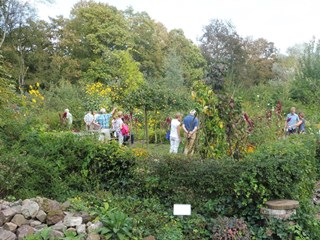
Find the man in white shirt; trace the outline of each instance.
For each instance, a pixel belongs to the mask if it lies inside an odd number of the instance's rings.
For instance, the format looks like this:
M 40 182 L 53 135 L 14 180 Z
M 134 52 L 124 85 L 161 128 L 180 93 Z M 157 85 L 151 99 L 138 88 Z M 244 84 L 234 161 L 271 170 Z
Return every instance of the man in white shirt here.
M 94 117 L 91 112 L 92 111 L 88 111 L 88 112 L 84 117 L 84 121 L 86 125 L 86 130 L 88 131 L 93 129 L 93 125 Z

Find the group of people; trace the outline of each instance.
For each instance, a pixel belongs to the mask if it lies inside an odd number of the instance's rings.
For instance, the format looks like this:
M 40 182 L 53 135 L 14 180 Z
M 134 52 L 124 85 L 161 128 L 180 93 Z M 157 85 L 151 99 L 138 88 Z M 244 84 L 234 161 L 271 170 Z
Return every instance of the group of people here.
M 123 118 L 123 112 L 119 111 L 115 115 L 116 109 L 115 107 L 110 113 L 107 113 L 105 108 L 101 108 L 99 113 L 88 111 L 84 117 L 84 121 L 86 126 L 86 130 L 89 131 L 95 130 L 99 130 L 100 133 L 99 138 L 100 141 L 109 141 L 113 137 L 118 139 L 119 145 L 123 145 L 124 140 L 128 140 L 129 136 L 129 131 L 128 126 L 124 123 Z
M 187 155 L 193 155 L 194 151 L 194 146 L 196 137 L 197 129 L 198 131 L 199 122 L 198 118 L 196 116 L 196 112 L 195 110 L 191 110 L 189 114 L 183 119 L 182 123 L 181 124 L 182 116 L 180 113 L 177 113 L 174 118 L 171 122 L 170 129 L 170 153 L 178 153 L 179 146 L 181 142 L 181 138 L 180 134 L 181 130 L 181 125 L 183 130 L 185 139 L 185 143 L 184 154 Z
M 298 114 L 296 114 L 296 108 L 294 107 L 292 107 L 289 114 L 287 114 L 285 124 L 285 129 L 286 135 L 295 134 L 301 134 L 305 133 L 305 121 L 304 114 L 305 113 L 301 112 Z
M 179 113 L 176 114 L 170 125 L 170 148 L 169 153 L 178 153 L 178 149 L 181 142 L 181 138 L 180 134 L 181 130 L 181 125 L 183 130 L 185 139 L 185 143 L 184 154 L 188 155 L 192 155 L 194 152 L 194 147 L 196 136 L 197 131 L 199 126 L 199 121 L 195 114 L 196 114 L 196 110 L 191 110 L 189 114 L 184 118 L 181 123 L 182 117 L 183 116 Z M 305 134 L 305 125 L 306 123 L 303 111 L 296 115 L 296 108 L 292 107 L 289 114 L 286 117 L 285 125 L 285 129 L 286 135 L 295 134 Z

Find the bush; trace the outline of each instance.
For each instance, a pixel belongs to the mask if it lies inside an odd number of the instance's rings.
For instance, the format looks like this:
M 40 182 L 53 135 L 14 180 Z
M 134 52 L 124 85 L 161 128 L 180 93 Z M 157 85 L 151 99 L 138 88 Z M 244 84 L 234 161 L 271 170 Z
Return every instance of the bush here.
M 253 153 L 248 155 L 246 159 L 239 161 L 227 159 L 217 161 L 210 159 L 205 160 L 168 155 L 160 159 L 150 156 L 145 162 L 141 161 L 137 169 L 134 190 L 136 194 L 146 197 L 159 197 L 162 203 L 169 207 L 176 203 L 187 203 L 192 205 L 193 210 L 202 214 L 206 217 L 218 216 L 218 215 L 243 217 L 249 224 L 253 225 L 261 222 L 261 216 L 259 210 L 267 200 L 284 198 L 298 200 L 301 207 L 298 211 L 298 223 L 306 229 L 309 235 L 313 235 L 311 227 L 314 222 L 313 208 L 311 204 L 311 199 L 316 178 L 315 143 L 314 137 L 306 135 L 297 135 L 272 143 L 262 145 Z M 309 215 L 308 220 L 304 221 L 305 215 Z
M 114 143 L 104 144 L 98 141 L 93 137 L 80 137 L 71 133 L 53 133 L 31 132 L 22 137 L 21 142 L 15 147 L 20 152 L 16 155 L 20 161 L 28 165 L 27 169 L 16 170 L 16 174 L 21 174 L 24 180 L 15 190 L 11 189 L 11 194 L 15 193 L 22 197 L 29 197 L 37 195 L 59 199 L 66 198 L 82 191 L 90 191 L 96 189 L 104 189 L 121 188 L 128 184 L 131 178 L 132 173 L 131 169 L 135 162 L 134 157 L 131 151 L 124 147 L 119 147 L 118 143 Z

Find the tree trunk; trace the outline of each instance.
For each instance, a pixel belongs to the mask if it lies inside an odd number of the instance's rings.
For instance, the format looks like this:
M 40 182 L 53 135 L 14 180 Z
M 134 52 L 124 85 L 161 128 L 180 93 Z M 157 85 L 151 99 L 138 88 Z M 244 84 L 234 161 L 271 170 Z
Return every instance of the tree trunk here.
M 3 36 L 0 42 L 0 49 L 1 49 L 6 37 L 6 33 L 7 32 L 3 31 Z

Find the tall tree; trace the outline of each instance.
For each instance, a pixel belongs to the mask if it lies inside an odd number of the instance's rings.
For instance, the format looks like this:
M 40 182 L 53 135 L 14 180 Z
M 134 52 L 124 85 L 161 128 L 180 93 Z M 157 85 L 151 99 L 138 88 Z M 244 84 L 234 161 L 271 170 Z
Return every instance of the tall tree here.
M 169 50 L 173 48 L 181 63 L 183 74 L 184 82 L 183 84 L 188 87 L 192 87 L 194 81 L 202 80 L 204 76 L 204 70 L 206 66 L 206 62 L 201 53 L 200 49 L 190 40 L 185 37 L 183 31 L 180 29 L 174 29 L 169 32 Z
M 2 48 L 2 46 L 7 36 L 13 29 L 21 27 L 25 23 L 27 19 L 34 15 L 34 10 L 28 2 L 28 1 L 23 2 L 18 0 L 0 0 L 0 48 Z
M 241 38 L 237 33 L 234 27 L 231 22 L 215 19 L 210 22 L 210 25 L 205 26 L 203 35 L 200 39 L 200 47 L 204 56 L 208 63 L 208 82 L 216 89 L 222 89 L 224 84 L 224 79 L 227 75 L 232 78 L 233 81 L 236 81 L 242 74 L 243 66 L 245 62 L 245 56 L 246 54 L 243 48 L 243 42 Z
M 134 43 L 132 51 L 133 58 L 141 64 L 140 69 L 141 71 L 147 79 L 153 79 L 158 78 L 164 74 L 164 68 L 165 50 L 167 46 L 168 38 L 167 30 L 162 24 L 158 23 L 151 19 L 149 15 L 145 12 L 139 12 L 135 13 L 132 8 L 128 8 L 124 13 L 126 18 L 129 25 L 130 31 L 132 34 Z
M 244 48 L 246 52 L 246 65 L 245 63 L 246 76 L 244 80 L 243 80 L 246 87 L 254 84 L 265 83 L 269 80 L 274 79 L 276 76 L 273 70 L 273 66 L 277 59 L 278 52 L 275 47 L 273 42 L 269 42 L 265 39 L 261 38 L 254 40 L 248 38 L 244 40 Z

